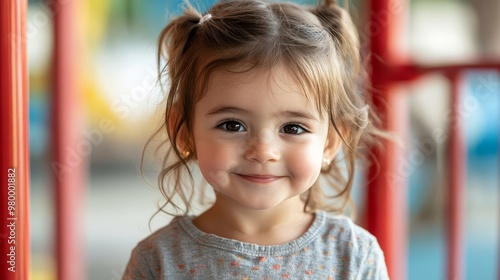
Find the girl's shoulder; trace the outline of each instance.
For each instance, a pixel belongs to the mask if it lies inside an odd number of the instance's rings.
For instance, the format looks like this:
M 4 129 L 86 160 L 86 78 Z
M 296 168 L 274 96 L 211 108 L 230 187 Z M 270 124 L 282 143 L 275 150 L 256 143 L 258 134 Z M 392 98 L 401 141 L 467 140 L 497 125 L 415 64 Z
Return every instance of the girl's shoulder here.
M 177 247 L 178 244 L 183 242 L 183 235 L 178 221 L 184 217 L 176 217 L 167 225 L 159 229 L 138 243 L 132 251 L 130 258 L 123 276 L 122 280 L 143 279 L 162 279 L 161 272 L 164 261 L 172 261 L 180 250 L 175 251 L 169 250 Z
M 376 237 L 369 232 L 365 229 L 358 225 L 350 218 L 346 216 L 342 215 L 335 215 L 327 214 L 323 212 L 322 215 L 325 215 L 325 222 L 324 227 L 325 233 L 331 234 L 337 236 L 341 238 L 346 238 L 350 239 L 353 238 L 359 242 L 368 243 L 377 242 Z
M 334 216 L 325 214 L 325 221 L 321 237 L 320 246 L 324 246 L 322 251 L 337 255 L 335 257 L 338 261 L 338 268 L 342 271 L 349 272 L 349 275 L 356 275 L 355 279 L 388 279 L 387 270 L 385 265 L 384 254 L 375 236 L 354 222 L 351 218 L 341 215 Z
M 323 245 L 342 253 L 353 255 L 373 250 L 380 250 L 376 237 L 365 229 L 355 223 L 351 218 L 341 215 L 332 215 L 323 213 L 325 216 L 325 221 L 320 234 L 323 241 Z
M 184 238 L 185 233 L 182 229 L 181 220 L 188 219 L 193 219 L 189 216 L 176 216 L 166 225 L 160 228 L 139 242 L 137 245 L 138 248 L 147 248 L 158 247 L 158 246 L 162 247 L 177 243 Z

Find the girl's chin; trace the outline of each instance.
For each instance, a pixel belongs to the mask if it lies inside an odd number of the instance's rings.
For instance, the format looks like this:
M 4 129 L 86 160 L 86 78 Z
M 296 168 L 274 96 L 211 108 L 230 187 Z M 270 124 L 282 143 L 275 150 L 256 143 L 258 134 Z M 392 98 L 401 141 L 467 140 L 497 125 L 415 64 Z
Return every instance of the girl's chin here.
M 222 192 L 216 192 L 217 200 L 218 205 L 223 205 L 229 209 L 240 209 L 258 211 L 272 210 L 285 209 L 297 209 L 297 207 L 303 207 L 303 203 L 299 196 L 293 197 L 297 199 L 283 198 L 275 198 L 273 199 L 268 196 L 266 197 L 250 197 L 250 195 L 244 195 L 236 197 L 221 193 Z

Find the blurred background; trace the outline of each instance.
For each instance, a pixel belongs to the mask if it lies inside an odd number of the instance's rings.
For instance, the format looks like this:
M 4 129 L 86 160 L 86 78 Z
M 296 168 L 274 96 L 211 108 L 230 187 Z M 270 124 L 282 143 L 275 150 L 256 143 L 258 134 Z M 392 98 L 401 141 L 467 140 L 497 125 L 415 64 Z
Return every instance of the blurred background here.
M 85 211 L 81 222 L 84 226 L 85 255 L 87 279 L 120 280 L 133 247 L 142 239 L 169 221 L 169 216 L 159 214 L 149 223 L 162 199 L 155 185 L 158 166 L 154 159 L 146 162 L 145 176 L 154 186 L 148 185 L 139 173 L 140 158 L 146 139 L 159 124 L 158 106 L 164 98 L 156 83 L 156 37 L 171 17 L 180 13 L 182 0 L 108 0 L 78 0 L 76 20 L 78 29 L 80 104 L 85 113 L 85 125 L 81 128 L 82 140 L 90 143 L 91 151 L 82 161 L 87 169 L 84 198 Z M 402 159 L 408 190 L 408 218 L 409 224 L 408 279 L 444 279 L 446 259 L 444 200 L 447 196 L 445 187 L 446 173 L 445 142 L 427 145 L 435 133 L 446 131 L 449 119 L 449 81 L 440 75 L 428 75 L 400 88 L 400 94 L 407 95 L 406 108 L 409 132 L 406 138 L 406 158 Z M 463 108 L 460 112 L 464 123 L 467 149 L 466 220 L 466 279 L 497 279 L 500 235 L 499 180 L 500 77 L 495 71 L 467 71 Z M 53 39 L 51 15 L 45 1 L 29 1 L 28 22 L 28 43 L 30 91 L 31 222 L 32 276 L 34 280 L 55 279 L 54 254 L 54 206 L 53 171 L 50 165 L 50 76 Z M 406 9 L 393 12 L 407 12 L 404 36 L 399 39 L 409 57 L 420 63 L 431 64 L 468 61 L 478 58 L 500 57 L 500 0 L 410 0 Z M 350 1 L 352 14 L 359 28 L 364 47 L 367 39 L 366 1 Z M 354 188 L 356 204 L 362 217 L 364 190 L 361 183 Z M 202 12 L 216 1 L 210 0 L 193 2 Z M 99 130 L 99 123 L 104 120 L 110 121 L 114 128 L 105 132 Z M 294 1 L 311 4 L 316 1 Z

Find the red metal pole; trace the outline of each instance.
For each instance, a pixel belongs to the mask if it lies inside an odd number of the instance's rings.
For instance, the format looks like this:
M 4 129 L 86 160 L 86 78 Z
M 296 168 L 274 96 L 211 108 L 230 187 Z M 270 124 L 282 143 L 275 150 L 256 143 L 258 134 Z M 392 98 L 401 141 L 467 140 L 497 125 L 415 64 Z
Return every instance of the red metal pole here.
M 371 152 L 380 163 L 372 165 L 368 173 L 368 181 L 366 213 L 366 221 L 367 229 L 376 236 L 385 255 L 390 279 L 396 280 L 406 278 L 406 240 L 407 236 L 406 211 L 406 184 L 408 172 L 402 161 L 404 157 L 402 148 L 392 141 L 383 141 L 383 151 L 375 150 Z M 396 94 L 396 81 L 390 77 L 391 68 L 404 62 L 403 50 L 400 45 L 402 30 L 398 30 L 404 25 L 402 21 L 406 11 L 405 1 L 387 0 L 370 0 L 369 21 L 365 31 L 370 31 L 371 84 L 374 89 L 373 96 L 375 108 L 383 120 L 383 128 L 394 132 L 402 138 L 406 137 L 405 104 L 405 96 Z
M 75 1 L 69 0 L 54 0 L 49 2 L 54 18 L 53 88 L 52 111 L 52 144 L 53 160 L 51 164 L 54 174 L 56 206 L 56 232 L 55 237 L 57 278 L 61 280 L 79 280 L 85 278 L 84 267 L 83 238 L 83 206 L 85 157 L 89 148 L 80 136 L 83 125 L 81 111 L 81 100 L 77 100 L 80 96 L 77 91 L 76 66 L 78 54 L 75 49 L 77 45 L 75 41 L 77 32 L 75 28 Z
M 465 79 L 461 72 L 456 72 L 451 77 L 451 119 L 449 129 L 448 162 L 448 197 L 446 213 L 448 218 L 447 247 L 448 245 L 447 279 L 459 280 L 463 279 L 464 265 L 464 210 L 465 206 L 464 202 L 465 190 L 466 166 L 466 150 L 463 133 L 463 124 L 460 111 L 462 100 L 463 90 Z
M 9 0 L 2 0 L 0 4 L 0 117 L 1 130 L 0 143 L 1 158 L 0 207 L 0 280 L 17 280 L 29 278 L 30 259 L 29 214 L 29 172 L 28 127 L 28 95 L 26 33 L 26 19 L 27 1 Z

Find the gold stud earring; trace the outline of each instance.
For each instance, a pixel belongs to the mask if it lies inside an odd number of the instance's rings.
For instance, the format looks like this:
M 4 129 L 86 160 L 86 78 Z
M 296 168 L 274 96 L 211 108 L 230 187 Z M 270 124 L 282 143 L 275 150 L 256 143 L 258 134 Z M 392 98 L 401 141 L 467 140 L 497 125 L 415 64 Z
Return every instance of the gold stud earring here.
M 189 157 L 190 153 L 188 150 L 184 150 L 186 151 L 182 151 L 182 157 L 185 159 Z
M 327 158 L 323 158 L 322 165 L 322 169 L 324 170 L 328 169 L 331 163 L 331 160 Z

